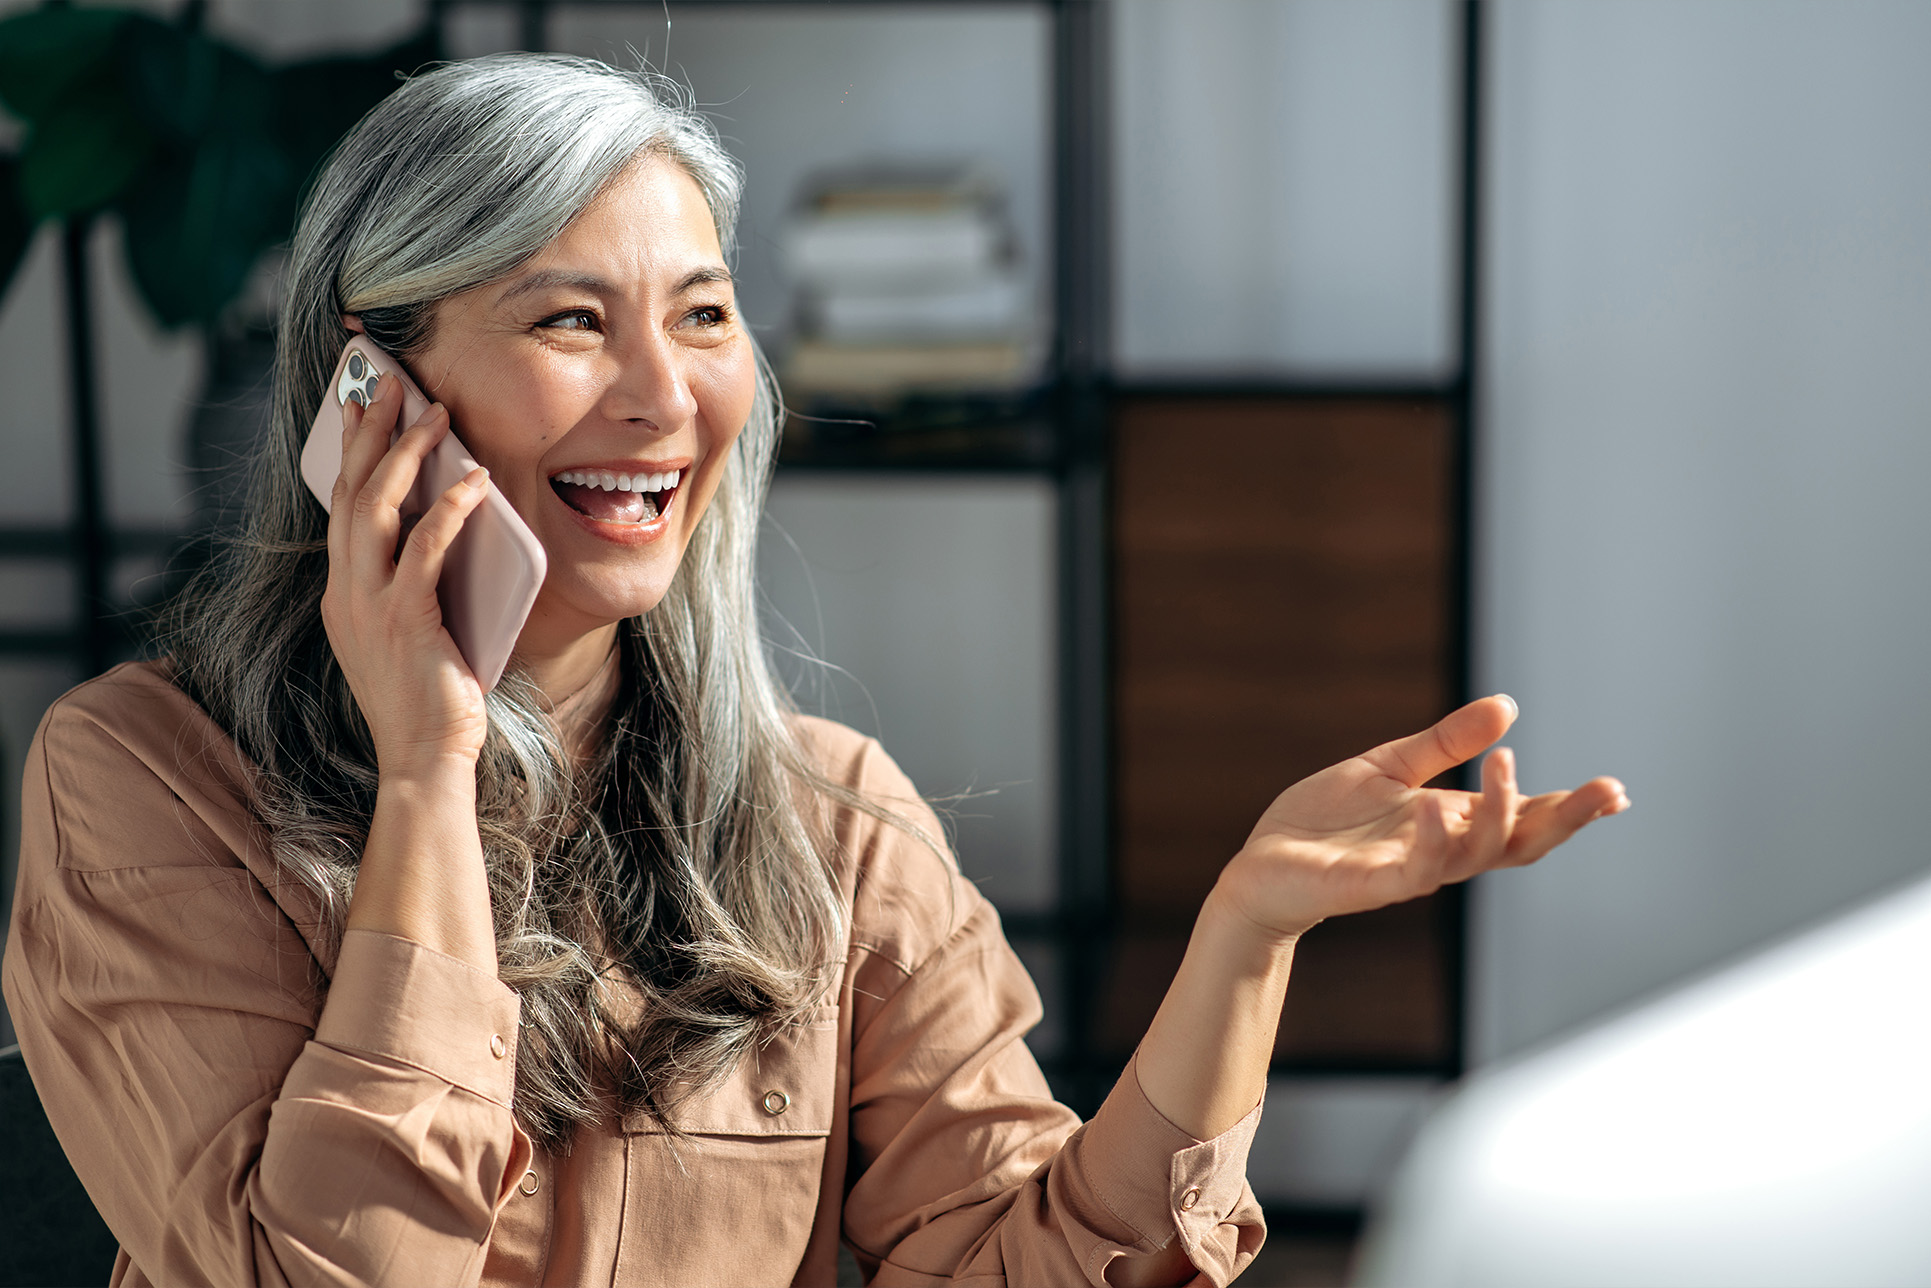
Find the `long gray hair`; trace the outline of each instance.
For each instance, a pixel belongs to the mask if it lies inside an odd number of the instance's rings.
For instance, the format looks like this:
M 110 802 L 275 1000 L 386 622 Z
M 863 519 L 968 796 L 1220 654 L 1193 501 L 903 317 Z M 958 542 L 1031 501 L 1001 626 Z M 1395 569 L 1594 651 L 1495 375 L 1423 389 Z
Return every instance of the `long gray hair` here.
M 488 698 L 489 732 L 478 769 L 479 822 L 491 888 L 501 978 L 523 997 L 515 1105 L 520 1122 L 549 1150 L 565 1151 L 576 1126 L 599 1118 L 599 1085 L 667 1126 L 678 1100 L 713 1084 L 748 1052 L 822 1001 L 845 936 L 843 904 L 830 872 L 818 804 L 828 797 L 886 816 L 821 777 L 808 763 L 791 731 L 789 699 L 769 673 L 757 625 L 754 580 L 755 535 L 779 433 L 777 391 L 761 361 L 757 401 L 666 597 L 652 612 L 619 625 L 623 679 L 594 763 L 573 766 L 539 692 L 513 668 Z M 284 873 L 320 896 L 326 934 L 340 936 L 379 782 L 372 742 L 323 631 L 318 604 L 327 577 L 326 515 L 299 483 L 298 452 L 346 337 L 340 313 L 357 313 L 374 341 L 406 362 L 426 345 L 438 301 L 505 276 L 538 252 L 640 155 L 667 156 L 701 187 L 727 255 L 731 251 L 742 177 L 709 125 L 669 81 L 583 59 L 509 53 L 435 68 L 406 82 L 344 138 L 313 189 L 293 244 L 267 430 L 254 461 L 246 519 L 239 537 L 188 584 L 161 624 L 176 683 L 231 733 L 261 771 L 255 804 Z M 613 963 L 645 996 L 642 1008 L 612 1007 L 599 982 L 600 963 Z

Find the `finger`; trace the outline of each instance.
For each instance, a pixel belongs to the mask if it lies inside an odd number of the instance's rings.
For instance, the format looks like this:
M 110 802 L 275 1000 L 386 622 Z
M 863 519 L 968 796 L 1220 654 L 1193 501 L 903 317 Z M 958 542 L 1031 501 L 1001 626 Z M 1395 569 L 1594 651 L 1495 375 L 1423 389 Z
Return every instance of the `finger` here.
M 349 512 L 354 489 L 350 485 L 347 472 L 349 449 L 366 414 L 362 405 L 351 402 L 343 405 L 343 457 L 332 491 L 327 528 L 327 543 L 331 573 L 336 569 L 346 567 L 348 535 L 351 524 Z
M 344 433 L 342 475 L 349 497 L 358 494 L 387 452 L 402 402 L 401 391 L 394 380 L 378 381 L 374 400 L 365 408 L 351 400 L 343 404 Z
M 365 407 L 351 399 L 342 404 L 344 431 L 341 466 L 332 495 L 329 527 L 332 568 L 350 568 L 354 533 L 358 525 L 357 501 L 387 449 L 401 394 L 393 381 L 379 382 L 374 402 Z
M 1458 865 L 1469 875 L 1495 865 L 1507 851 L 1520 807 L 1513 752 L 1508 747 L 1497 747 L 1487 756 L 1482 767 L 1482 791 L 1464 841 L 1462 860 Z
M 1442 884 L 1449 860 L 1452 844 L 1448 823 L 1444 813 L 1444 803 L 1438 795 L 1428 792 L 1417 803 L 1416 835 L 1408 866 L 1412 878 L 1411 892 L 1433 890 Z
M 483 501 L 488 489 L 488 471 L 480 465 L 440 496 L 411 531 L 399 559 L 394 583 L 399 593 L 433 595 L 439 581 L 449 549 L 467 519 Z
M 350 540 L 351 555 L 369 560 L 363 567 L 381 570 L 385 580 L 394 564 L 402 522 L 400 510 L 416 483 L 424 459 L 448 431 L 448 414 L 441 404 L 434 404 L 390 447 L 355 499 L 356 521 Z
M 1495 695 L 1469 703 L 1422 732 L 1381 745 L 1363 756 L 1377 769 L 1410 787 L 1416 787 L 1477 755 L 1500 739 L 1516 718 L 1518 707 L 1508 695 Z
M 1622 784 L 1614 778 L 1603 777 L 1589 781 L 1573 791 L 1542 794 L 1523 803 L 1504 862 L 1508 865 L 1517 866 L 1533 862 L 1570 838 L 1592 821 L 1627 810 L 1630 803 Z

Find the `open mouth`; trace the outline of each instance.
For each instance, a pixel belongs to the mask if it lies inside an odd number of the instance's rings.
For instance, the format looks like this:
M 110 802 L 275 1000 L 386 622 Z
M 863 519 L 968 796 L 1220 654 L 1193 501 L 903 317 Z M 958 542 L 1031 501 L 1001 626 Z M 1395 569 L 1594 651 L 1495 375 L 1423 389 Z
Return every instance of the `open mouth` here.
M 580 513 L 603 522 L 626 524 L 647 524 L 663 515 L 671 507 L 683 470 L 633 474 L 601 470 L 566 470 L 550 478 L 551 486 L 561 500 Z

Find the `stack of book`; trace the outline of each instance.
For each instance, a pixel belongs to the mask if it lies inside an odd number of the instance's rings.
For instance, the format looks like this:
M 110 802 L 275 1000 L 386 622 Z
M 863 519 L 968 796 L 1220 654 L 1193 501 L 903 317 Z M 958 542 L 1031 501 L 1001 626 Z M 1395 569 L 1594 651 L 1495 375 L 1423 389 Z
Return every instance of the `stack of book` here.
M 913 394 L 1006 392 L 1024 389 L 1038 379 L 1042 340 L 1037 293 L 1021 271 L 999 187 L 974 169 L 941 170 L 880 169 L 824 175 L 809 185 L 796 207 L 783 240 L 784 261 L 797 294 L 796 331 L 783 372 L 787 396 L 813 401 L 879 405 Z

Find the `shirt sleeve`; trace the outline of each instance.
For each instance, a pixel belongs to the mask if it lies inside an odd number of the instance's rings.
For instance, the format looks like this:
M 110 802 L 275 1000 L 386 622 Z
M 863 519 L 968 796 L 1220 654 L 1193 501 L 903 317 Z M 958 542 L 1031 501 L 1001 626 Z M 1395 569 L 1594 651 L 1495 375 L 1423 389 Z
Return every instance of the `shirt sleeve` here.
M 866 940 L 861 916 L 856 950 L 866 955 L 855 971 L 850 1127 L 851 1171 L 844 1211 L 845 1234 L 874 1285 L 1104 1284 L 1109 1265 L 1179 1246 L 1198 1273 L 1193 1283 L 1224 1285 L 1251 1261 L 1265 1237 L 1260 1208 L 1245 1180 L 1246 1159 L 1260 1107 L 1213 1141 L 1197 1141 L 1149 1104 L 1130 1065 L 1094 1118 L 1084 1125 L 1053 1097 L 1023 1038 L 1042 1016 L 1037 992 L 1003 935 L 995 910 L 946 862 L 941 891 L 937 857 L 927 852 L 925 870 L 882 897 L 900 918 L 942 917 L 957 928 L 926 956 L 911 961 L 905 941 Z M 906 871 L 917 871 L 918 856 L 907 853 Z
M 191 787 L 165 781 L 151 749 L 130 746 L 89 715 L 63 702 L 44 721 L 25 764 L 20 875 L 4 967 L 6 997 L 32 1078 L 64 1150 L 126 1255 L 149 1281 L 164 1284 L 403 1283 L 473 1285 L 480 1276 L 491 1225 L 531 1152 L 510 1114 L 519 1001 L 500 981 L 409 941 L 363 931 L 346 934 L 327 985 L 302 933 L 238 856 Z

